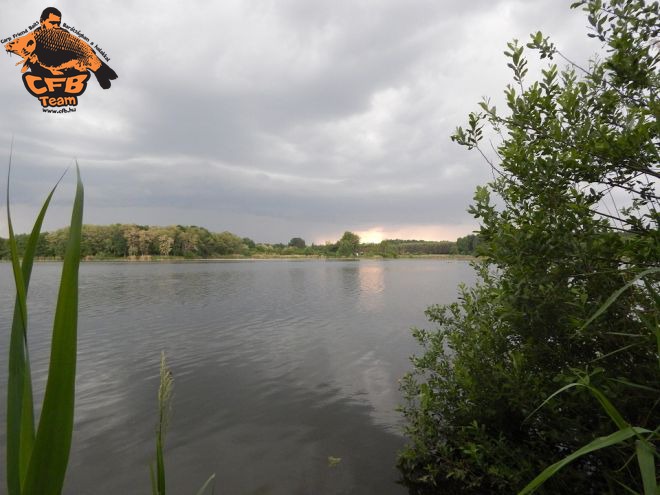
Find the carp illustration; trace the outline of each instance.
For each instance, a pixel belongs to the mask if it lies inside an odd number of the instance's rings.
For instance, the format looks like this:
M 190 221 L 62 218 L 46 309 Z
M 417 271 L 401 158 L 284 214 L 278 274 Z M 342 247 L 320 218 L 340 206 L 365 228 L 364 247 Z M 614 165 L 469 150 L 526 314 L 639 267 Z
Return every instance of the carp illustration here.
M 16 65 L 23 64 L 21 72 L 40 67 L 48 71 L 53 75 L 61 75 L 68 71 L 85 72 L 90 69 L 95 75 L 100 85 L 104 89 L 110 88 L 112 80 L 117 79 L 117 74 L 97 56 L 92 47 L 67 31 L 58 27 L 47 29 L 43 27 L 5 44 L 5 51 L 16 54 L 22 58 Z

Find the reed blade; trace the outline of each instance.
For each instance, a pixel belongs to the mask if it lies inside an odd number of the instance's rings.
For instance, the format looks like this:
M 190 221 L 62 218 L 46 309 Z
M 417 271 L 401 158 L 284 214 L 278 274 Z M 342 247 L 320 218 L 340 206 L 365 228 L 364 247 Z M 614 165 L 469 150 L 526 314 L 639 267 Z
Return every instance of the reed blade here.
M 644 495 L 656 495 L 660 492 L 658 491 L 659 487 L 657 482 L 655 462 L 655 447 L 645 439 L 636 441 L 636 452 L 644 489 Z
M 26 333 L 27 321 L 26 286 L 18 255 L 18 250 L 11 219 L 9 193 L 9 188 L 11 169 L 11 151 L 10 154 L 7 181 L 6 201 L 10 254 L 14 279 L 16 288 L 16 297 L 10 342 L 7 399 L 7 452 L 6 456 L 7 472 L 7 485 L 9 495 L 21 495 L 21 461 L 22 455 L 21 442 L 23 430 L 22 422 L 24 417 L 23 408 L 26 401 L 24 397 L 26 386 L 27 357 L 26 352 Z
M 598 438 L 557 462 L 547 468 L 519 492 L 518 495 L 525 495 L 533 492 L 548 479 L 564 467 L 576 459 L 582 456 L 595 451 L 618 444 L 634 436 L 651 432 L 643 428 L 630 427 L 617 431 L 607 436 Z
M 164 456 L 164 443 L 171 412 L 171 401 L 173 390 L 173 376 L 169 368 L 167 367 L 164 352 L 161 352 L 160 373 L 160 381 L 158 393 L 159 419 L 156 438 L 156 466 L 155 487 L 153 483 L 154 479 L 152 475 L 152 489 L 159 495 L 166 495 L 166 489 L 165 471 Z
M 27 341 L 27 304 L 24 300 L 25 314 L 22 310 L 22 304 L 17 296 L 14 311 L 10 340 L 7 409 L 7 475 L 8 491 L 10 495 L 19 494 L 24 482 L 35 437 L 33 396 L 29 354 Z M 27 242 L 20 268 L 23 279 L 25 299 L 27 297 L 34 259 L 44 218 L 54 193 L 62 179 L 63 174 L 49 193 L 39 213 Z M 7 205 L 8 223 L 11 224 L 9 208 Z M 12 226 L 9 236 L 15 239 Z M 17 253 L 12 255 L 12 261 L 17 257 Z M 21 282 L 16 281 L 17 288 Z
M 48 377 L 41 415 L 22 495 L 60 494 L 63 486 L 70 450 L 73 426 L 77 340 L 78 295 L 78 277 L 81 246 L 83 204 L 84 192 L 78 166 L 76 162 L 77 185 L 69 233 L 69 238 L 63 262 L 62 273 L 54 321 Z

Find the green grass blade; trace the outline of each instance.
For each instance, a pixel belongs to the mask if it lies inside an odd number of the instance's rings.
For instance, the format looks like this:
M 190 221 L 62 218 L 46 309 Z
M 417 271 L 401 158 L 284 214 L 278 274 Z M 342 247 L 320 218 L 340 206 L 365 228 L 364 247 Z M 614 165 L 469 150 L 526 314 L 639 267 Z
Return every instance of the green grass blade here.
M 618 485 L 629 494 L 636 495 L 640 495 L 640 494 L 629 487 L 623 484 L 619 481 L 618 480 L 614 480 L 617 484 Z
M 19 495 L 21 491 L 21 460 L 24 456 L 25 448 L 31 447 L 27 445 L 21 450 L 21 440 L 23 436 L 23 407 L 25 403 L 24 396 L 26 389 L 27 359 L 26 350 L 27 308 L 26 293 L 26 286 L 18 255 L 18 251 L 10 212 L 9 187 L 11 168 L 11 152 L 10 154 L 6 192 L 10 255 L 16 290 L 16 298 L 10 343 L 9 367 L 7 399 L 7 453 L 6 457 L 8 494 L 13 495 Z
M 609 306 L 624 292 L 639 280 L 650 274 L 660 272 L 660 268 L 654 267 L 641 272 L 625 285 L 613 293 L 583 325 L 580 329 L 580 331 L 584 330 L 589 325 L 597 318 L 606 311 Z
M 656 482 L 656 473 L 654 457 L 654 448 L 648 441 L 642 440 L 637 440 L 636 445 L 636 452 L 642 478 L 644 491 L 644 495 L 656 495 L 660 493 L 659 488 Z
M 518 493 L 518 495 L 525 495 L 531 493 L 561 469 L 576 459 L 591 452 L 605 448 L 622 442 L 634 436 L 650 432 L 643 428 L 629 427 L 618 431 L 604 437 L 599 437 L 556 463 L 548 467 Z
M 660 389 L 653 388 L 648 386 L 637 384 L 624 379 L 610 379 L 610 381 L 620 383 L 629 387 L 647 391 L 655 393 L 657 393 L 660 398 Z
M 67 467 L 73 427 L 77 341 L 78 292 L 78 277 L 80 257 L 84 192 L 79 170 L 77 165 L 77 186 L 72 215 L 68 242 L 65 254 L 54 322 L 48 377 L 40 420 L 25 482 L 24 495 L 48 495 L 61 493 Z
M 158 495 L 165 495 L 166 491 L 164 457 L 164 441 L 169 421 L 169 417 L 171 410 L 171 401 L 173 389 L 173 376 L 166 364 L 164 351 L 161 353 L 160 374 L 160 381 L 158 393 L 159 419 L 157 430 L 156 445 L 156 488 Z
M 151 487 L 152 495 L 158 495 L 157 488 L 157 484 L 154 471 L 153 463 L 152 462 L 149 466 L 150 474 Z
M 577 387 L 584 387 L 598 400 L 604 410 L 620 430 L 627 428 L 629 425 L 610 401 L 606 398 L 604 394 L 594 387 L 580 382 L 575 382 L 566 385 L 557 390 L 547 398 L 534 410 L 525 418 L 525 422 L 552 399 L 559 394 L 569 389 Z
M 204 484 L 199 490 L 196 495 L 203 495 L 206 491 L 207 489 L 214 480 L 215 478 L 215 474 L 212 474 L 207 480 Z
M 594 387 L 590 386 L 586 386 L 593 396 L 598 400 L 602 407 L 614 422 L 620 430 L 625 429 L 630 426 L 624 419 L 619 412 L 613 405 L 605 396 L 604 394 Z
M 523 420 L 526 421 L 530 419 L 533 415 L 547 404 L 551 400 L 556 396 L 561 393 L 569 389 L 581 386 L 585 386 L 582 383 L 575 382 L 566 385 L 557 390 L 549 396 L 536 408 Z
M 165 478 L 164 458 L 163 451 L 163 441 L 161 432 L 159 431 L 157 436 L 156 457 L 157 481 L 157 495 L 166 495 Z
M 27 327 L 23 325 L 24 320 L 20 302 L 17 296 L 14 312 L 10 341 L 7 410 L 7 472 L 8 490 L 11 495 L 20 493 L 19 488 L 25 479 L 35 437 L 34 422 L 34 412 L 30 363 L 27 342 Z M 36 220 L 26 246 L 21 265 L 21 272 L 23 279 L 25 298 L 27 297 L 32 268 L 41 229 L 45 215 L 53 195 L 63 176 L 62 175 L 50 192 L 46 199 Z M 11 223 L 8 206 L 9 223 Z M 13 236 L 13 227 L 10 234 Z M 27 307 L 25 302 L 25 311 Z

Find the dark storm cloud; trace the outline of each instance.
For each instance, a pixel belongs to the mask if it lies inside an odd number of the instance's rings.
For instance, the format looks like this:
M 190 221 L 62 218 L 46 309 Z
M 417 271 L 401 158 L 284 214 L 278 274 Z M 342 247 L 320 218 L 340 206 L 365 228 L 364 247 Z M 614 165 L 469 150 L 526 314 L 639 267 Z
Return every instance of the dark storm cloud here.
M 269 234 L 281 240 L 289 235 L 318 236 L 351 228 L 460 225 L 468 233 L 472 221 L 465 211 L 476 185 L 489 180 L 489 168 L 479 157 L 449 142 L 449 136 L 484 94 L 498 99 L 509 78 L 502 53 L 506 41 L 542 28 L 581 61 L 595 49 L 585 43 L 582 14 L 568 11 L 568 3 L 554 0 L 447 2 L 416 0 L 309 1 L 303 0 L 239 0 L 222 2 L 60 2 L 64 21 L 82 30 L 106 49 L 120 78 L 105 92 L 92 80 L 77 113 L 61 118 L 41 114 L 35 101 L 23 90 L 16 57 L 0 57 L 2 119 L 0 123 L 0 151 L 6 157 L 12 133 L 16 138 L 17 167 L 13 186 L 23 203 L 35 206 L 61 170 L 79 158 L 87 188 L 86 222 L 188 223 L 260 238 Z M 17 6 L 3 0 L 2 37 L 37 18 L 43 6 L 30 1 Z

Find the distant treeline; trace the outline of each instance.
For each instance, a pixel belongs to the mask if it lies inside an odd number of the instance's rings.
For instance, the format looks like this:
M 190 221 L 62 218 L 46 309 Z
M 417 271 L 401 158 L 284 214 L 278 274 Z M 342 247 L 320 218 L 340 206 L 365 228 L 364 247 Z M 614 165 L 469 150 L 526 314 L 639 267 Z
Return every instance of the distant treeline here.
M 470 234 L 455 241 L 387 240 L 372 244 L 362 244 L 356 234 L 347 231 L 338 242 L 327 242 L 322 245 L 307 245 L 304 239 L 295 236 L 286 244 L 255 243 L 252 239 L 238 236 L 229 232 L 213 233 L 202 227 L 181 225 L 161 227 L 126 224 L 115 224 L 107 226 L 83 225 L 82 246 L 82 256 L 86 258 L 107 259 L 118 258 L 161 257 L 208 258 L 239 256 L 254 257 L 274 255 L 299 255 L 335 257 L 371 256 L 394 257 L 416 255 L 456 254 L 475 255 L 478 237 Z M 63 257 L 68 237 L 68 228 L 40 234 L 36 257 L 44 259 L 59 259 Z M 9 259 L 9 245 L 6 239 L 0 238 L 0 259 Z M 28 234 L 18 234 L 16 238 L 20 254 L 28 238 Z

